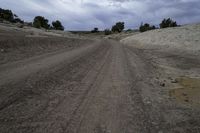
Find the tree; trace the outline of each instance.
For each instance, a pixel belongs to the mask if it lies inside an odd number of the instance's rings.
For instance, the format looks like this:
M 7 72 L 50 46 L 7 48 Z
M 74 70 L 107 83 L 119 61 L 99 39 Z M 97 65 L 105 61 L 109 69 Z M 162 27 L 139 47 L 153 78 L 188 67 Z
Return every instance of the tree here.
M 98 33 L 99 31 L 100 30 L 96 27 L 90 32 L 94 33 Z
M 140 29 L 139 27 L 140 32 L 144 32 L 150 30 L 156 29 L 157 28 L 153 25 L 154 26 L 150 26 L 150 24 L 146 23 L 145 22 L 144 26 L 142 22 L 140 27 Z
M 39 16 L 37 16 L 34 18 L 33 25 L 35 28 L 42 28 L 49 29 L 50 27 L 50 25 L 48 23 L 48 19 L 43 18 L 45 17 Z
M 0 19 L 1 19 L 14 23 L 24 23 L 24 21 L 22 21 L 16 14 L 12 14 L 14 13 L 10 10 L 0 8 Z
M 104 31 L 105 35 L 108 35 L 112 34 L 111 30 L 109 29 L 105 29 Z
M 14 16 L 11 10 L 7 10 L 0 8 L 0 18 L 8 21 L 13 21 L 14 20 Z
M 62 23 L 58 20 L 52 22 L 53 29 L 58 30 L 64 30 L 64 25 L 63 27 Z
M 177 25 L 176 21 L 174 21 L 170 18 L 166 19 L 163 19 L 161 23 L 160 24 L 160 28 L 174 27 L 178 26 Z
M 18 23 L 24 24 L 22 23 L 24 23 L 24 21 L 17 17 L 18 18 L 15 18 L 13 22 Z
M 124 22 L 118 22 L 113 26 L 112 27 L 112 31 L 115 32 L 119 32 L 119 33 L 123 31 L 124 27 Z

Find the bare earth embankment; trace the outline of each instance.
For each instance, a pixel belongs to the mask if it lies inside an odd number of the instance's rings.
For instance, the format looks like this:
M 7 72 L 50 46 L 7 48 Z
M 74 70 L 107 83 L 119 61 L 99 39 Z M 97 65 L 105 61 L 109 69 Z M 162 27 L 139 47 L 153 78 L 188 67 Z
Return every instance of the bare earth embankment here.
M 155 91 L 160 93 L 160 98 L 164 100 L 162 104 L 163 104 L 163 109 L 161 113 L 169 125 L 169 131 L 176 132 L 195 132 L 195 133 L 200 131 L 200 94 L 200 24 L 195 24 L 191 25 L 186 25 L 181 27 L 173 28 L 161 29 L 138 34 L 134 36 L 128 37 L 120 41 L 132 50 L 145 62 L 150 62 L 147 64 L 147 69 L 150 70 L 151 66 L 155 68 L 155 76 L 151 78 L 154 82 L 158 82 L 162 87 Z M 153 97 L 157 97 L 154 93 L 156 92 L 151 92 Z M 171 130 L 172 126 L 176 129 Z M 158 97 L 157 101 L 161 101 Z
M 28 27 L 22 28 L 17 28 L 16 26 L 10 25 L 1 24 L 0 27 L 0 64 L 10 63 L 11 62 L 24 59 L 41 55 L 44 55 L 44 53 L 49 53 L 70 50 L 81 46 L 85 46 L 88 42 L 92 42 L 92 40 L 90 39 L 84 39 L 80 37 L 76 36 L 71 37 L 73 36 L 69 33 L 67 32 L 51 31 L 53 32 Z
M 95 37 L 88 35 L 84 37 L 66 32 L 45 31 L 32 28 L 10 28 L 3 26 L 0 31 L 0 46 L 1 50 L 0 57 L 0 132 L 5 133 L 111 133 L 198 133 L 200 125 L 199 81 L 200 73 L 200 62 L 198 30 L 199 25 L 188 26 L 171 29 L 157 30 L 135 35 L 124 39 L 120 42 L 112 39 L 103 39 L 103 37 Z M 179 41 L 172 36 L 165 40 L 167 31 L 179 37 Z M 184 42 L 187 40 L 186 48 L 181 47 L 180 41 Z M 191 33 L 194 39 L 188 40 L 187 34 Z M 108 38 L 121 38 L 116 35 Z M 196 48 L 192 50 L 190 46 L 195 46 Z M 153 41 L 147 41 L 150 37 Z M 171 43 L 178 46 L 173 47 Z M 157 40 L 157 36 L 162 40 Z

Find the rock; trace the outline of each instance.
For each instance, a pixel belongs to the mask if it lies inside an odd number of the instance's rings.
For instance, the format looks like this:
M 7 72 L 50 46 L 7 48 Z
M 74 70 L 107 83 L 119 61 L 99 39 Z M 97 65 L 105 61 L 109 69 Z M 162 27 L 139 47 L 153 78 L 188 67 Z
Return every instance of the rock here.
M 175 79 L 170 82 L 172 83 L 178 83 L 177 79 Z
M 160 83 L 160 86 L 165 87 L 165 83 Z
M 189 100 L 187 99 L 183 100 L 186 102 L 189 102 Z
M 6 51 L 3 49 L 0 50 L 2 53 Z
M 183 96 L 187 96 L 187 94 L 186 93 L 182 93 Z

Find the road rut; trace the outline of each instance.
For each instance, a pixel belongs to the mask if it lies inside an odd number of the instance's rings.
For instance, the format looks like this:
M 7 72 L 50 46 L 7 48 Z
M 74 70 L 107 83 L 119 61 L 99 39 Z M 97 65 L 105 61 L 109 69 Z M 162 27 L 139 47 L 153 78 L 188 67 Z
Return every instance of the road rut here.
M 165 100 L 160 100 L 161 94 L 158 94 L 160 87 L 152 82 L 153 79 L 158 72 L 153 64 L 149 61 L 144 61 L 138 50 L 129 48 L 114 40 L 102 40 L 93 44 L 70 51 L 55 54 L 41 58 L 27 60 L 12 64 L 8 64 L 0 67 L 6 70 L 1 69 L 0 74 L 1 79 L 0 86 L 0 132 L 9 133 L 86 133 L 149 133 L 162 132 L 167 131 L 174 132 L 175 127 L 166 122 L 165 113 L 162 102 Z M 172 130 L 167 130 L 170 126 Z

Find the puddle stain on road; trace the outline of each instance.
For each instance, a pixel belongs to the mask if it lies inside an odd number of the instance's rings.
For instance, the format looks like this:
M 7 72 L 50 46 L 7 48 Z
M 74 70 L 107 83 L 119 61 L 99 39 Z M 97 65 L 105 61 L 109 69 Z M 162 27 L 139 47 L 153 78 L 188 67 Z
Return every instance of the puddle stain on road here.
M 195 106 L 200 106 L 200 78 L 195 78 L 181 77 L 183 78 L 179 78 L 175 79 L 177 80 L 179 85 L 181 86 L 176 88 L 175 88 L 169 91 L 169 95 L 172 97 L 174 97 L 177 101 L 185 104 L 189 104 Z

